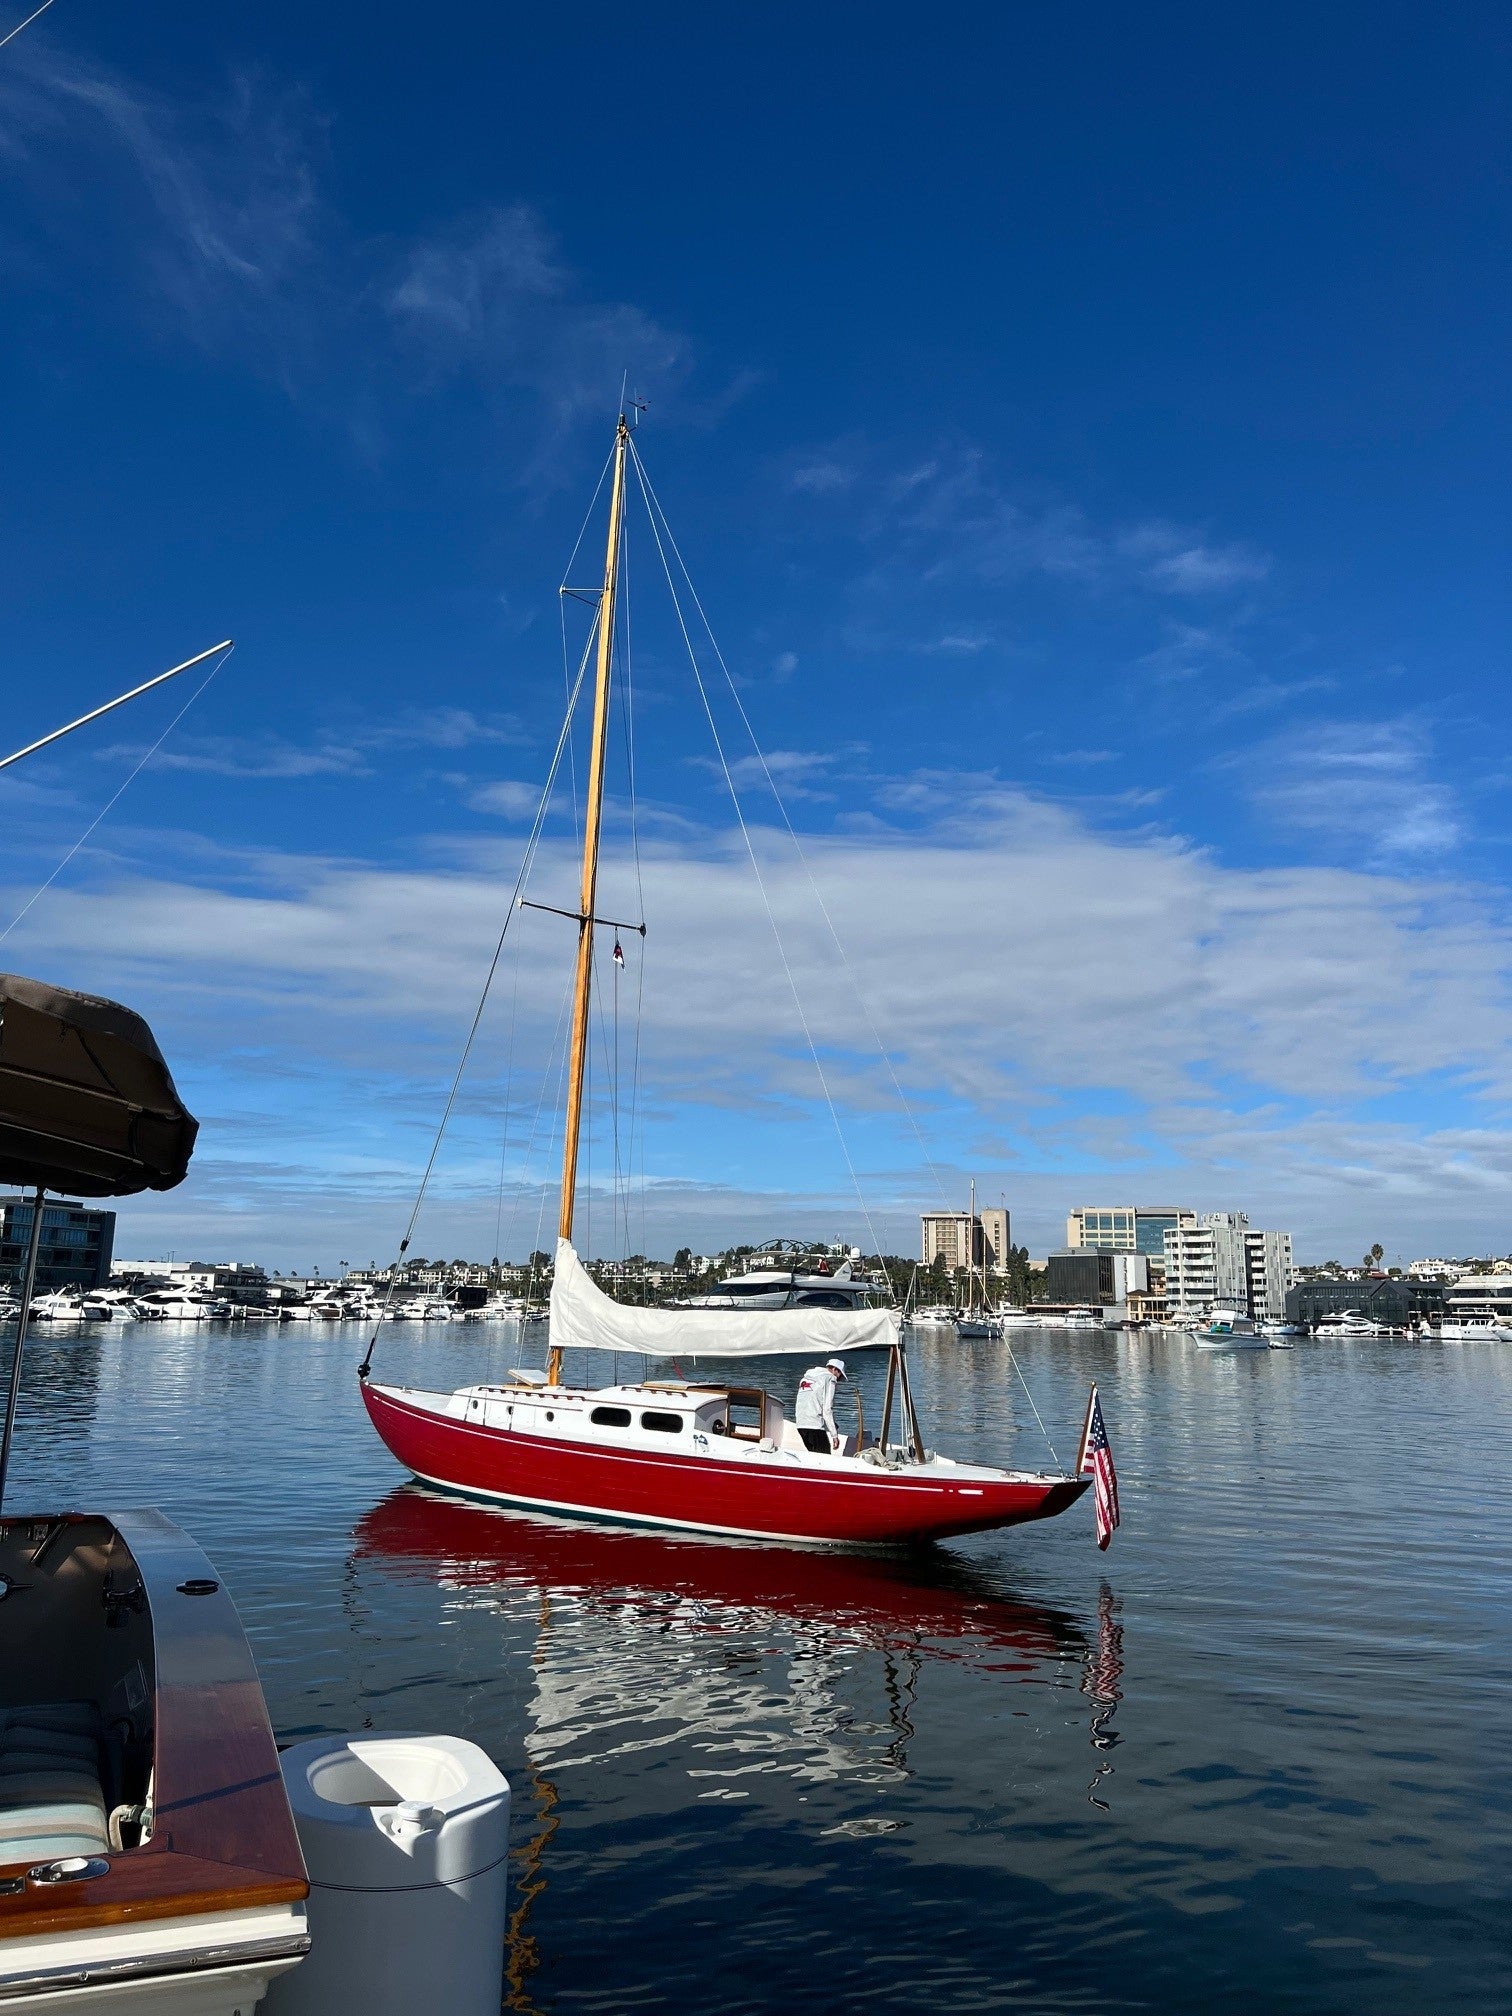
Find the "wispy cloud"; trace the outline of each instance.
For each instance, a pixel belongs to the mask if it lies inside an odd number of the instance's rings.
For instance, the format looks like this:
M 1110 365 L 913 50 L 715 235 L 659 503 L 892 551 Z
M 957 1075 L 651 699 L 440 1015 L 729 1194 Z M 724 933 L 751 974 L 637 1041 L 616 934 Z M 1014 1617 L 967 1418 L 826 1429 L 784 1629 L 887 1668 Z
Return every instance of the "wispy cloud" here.
M 64 63 L 41 43 L 19 48 L 0 82 L 1 147 L 43 198 L 30 213 L 51 231 L 99 233 L 97 191 L 101 184 L 145 207 L 149 224 L 139 233 L 143 259 L 129 271 L 151 277 L 159 304 L 172 308 L 176 325 L 206 344 L 254 329 L 262 341 L 287 337 L 289 292 L 315 283 L 327 217 L 318 192 L 318 166 L 324 150 L 324 125 L 306 96 L 250 71 L 237 73 L 217 101 L 166 100 L 120 74 L 74 59 Z
M 409 248 L 386 295 L 386 308 L 403 341 L 432 368 L 443 373 L 466 369 L 486 382 L 529 389 L 545 399 L 563 424 L 588 411 L 603 412 L 618 395 L 623 372 L 642 390 L 662 390 L 687 371 L 686 341 L 631 303 L 596 301 L 587 295 L 537 213 L 522 203 L 494 208 Z
M 1115 536 L 1114 545 L 1118 555 L 1132 562 L 1147 583 L 1164 592 L 1198 597 L 1237 589 L 1263 581 L 1270 571 L 1270 558 L 1244 543 L 1213 544 L 1161 519 L 1123 529 Z
M 780 479 L 788 494 L 811 497 L 816 509 L 851 511 L 849 493 L 864 477 L 867 506 L 848 522 L 855 536 L 870 547 L 901 546 L 918 578 L 943 582 L 960 578 L 993 585 L 1033 576 L 1102 591 L 1137 589 L 1163 597 L 1213 601 L 1259 585 L 1270 573 L 1269 557 L 1244 541 L 1214 540 L 1197 528 L 1154 517 L 1130 523 L 1100 523 L 1074 502 L 1039 498 L 1004 477 L 991 456 L 981 447 L 955 444 L 903 463 L 879 443 L 848 442 L 844 448 L 789 459 Z
M 802 463 L 790 471 L 787 478 L 787 489 L 799 494 L 828 495 L 849 489 L 855 480 L 855 471 L 839 461 L 831 459 L 820 459 Z
M 516 822 L 533 818 L 540 804 L 542 793 L 540 784 L 510 780 L 496 780 L 469 792 L 466 801 L 470 808 L 484 813 L 495 814 Z
M 815 780 L 825 777 L 838 764 L 852 763 L 859 752 L 855 747 L 818 750 L 771 750 L 762 757 L 751 753 L 729 761 L 729 776 L 737 791 L 766 790 L 774 782 L 784 798 L 828 796 L 815 788 Z M 689 758 L 691 766 L 721 779 L 725 772 L 717 760 L 705 757 Z
M 1253 801 L 1273 822 L 1289 831 L 1330 840 L 1347 855 L 1380 864 L 1441 858 L 1457 849 L 1464 831 L 1454 790 L 1436 771 L 1430 732 L 1421 718 L 1314 724 L 1271 738 L 1245 765 Z
M 329 127 L 310 94 L 255 71 L 235 71 L 219 96 L 165 98 L 120 72 L 58 57 L 37 43 L 19 45 L 0 76 L 0 153 L 31 186 L 31 203 L 11 206 L 1 229 L 44 286 L 61 238 L 89 265 L 98 296 L 102 272 L 170 339 L 183 336 L 274 373 L 294 398 L 330 410 L 369 454 L 381 453 L 388 431 L 414 411 L 417 362 L 429 380 L 467 381 L 491 405 L 524 399 L 545 415 L 552 439 L 583 415 L 611 412 L 623 375 L 660 401 L 677 392 L 685 419 L 710 425 L 757 381 L 737 370 L 722 389 L 690 393 L 691 352 L 685 338 L 634 303 L 598 299 L 566 258 L 541 215 L 524 203 L 501 204 L 397 242 L 356 231 L 327 195 Z

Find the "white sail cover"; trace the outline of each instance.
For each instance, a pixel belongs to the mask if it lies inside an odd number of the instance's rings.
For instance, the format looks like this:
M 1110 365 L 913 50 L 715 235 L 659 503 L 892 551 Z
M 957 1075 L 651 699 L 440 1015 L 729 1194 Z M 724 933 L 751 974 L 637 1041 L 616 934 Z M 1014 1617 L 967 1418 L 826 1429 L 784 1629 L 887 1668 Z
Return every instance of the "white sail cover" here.
M 669 1309 L 622 1305 L 599 1290 L 568 1241 L 558 1240 L 550 1305 L 550 1342 L 553 1349 L 584 1348 L 640 1354 L 660 1359 L 710 1357 L 723 1359 L 802 1354 L 817 1360 L 859 1349 L 892 1347 L 898 1340 L 898 1319 L 890 1309 L 844 1311 L 814 1307 L 774 1310 Z

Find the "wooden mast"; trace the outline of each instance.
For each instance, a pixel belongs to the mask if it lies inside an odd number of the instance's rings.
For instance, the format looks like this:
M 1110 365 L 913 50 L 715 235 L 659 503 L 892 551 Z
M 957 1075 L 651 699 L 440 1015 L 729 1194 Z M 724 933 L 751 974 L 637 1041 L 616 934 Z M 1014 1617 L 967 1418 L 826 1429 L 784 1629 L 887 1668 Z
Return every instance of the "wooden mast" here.
M 588 1045 L 596 890 L 608 728 L 609 697 L 629 429 L 623 413 L 617 427 L 603 586 L 599 607 L 594 715 L 588 776 L 579 918 L 579 929 L 561 1186 L 559 1239 L 572 1240 L 582 1107 Z M 553 1385 L 561 1380 L 561 1351 L 554 1346 L 548 1356 L 548 1379 Z

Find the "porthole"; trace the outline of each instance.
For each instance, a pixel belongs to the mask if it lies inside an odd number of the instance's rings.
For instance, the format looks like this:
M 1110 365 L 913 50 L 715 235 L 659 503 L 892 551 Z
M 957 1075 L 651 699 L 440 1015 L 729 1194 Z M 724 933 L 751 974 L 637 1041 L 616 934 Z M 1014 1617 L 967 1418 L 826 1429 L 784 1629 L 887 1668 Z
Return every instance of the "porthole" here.
M 684 1422 L 682 1414 L 664 1411 L 646 1411 L 641 1414 L 641 1425 L 643 1429 L 659 1432 L 672 1433 L 682 1433 Z

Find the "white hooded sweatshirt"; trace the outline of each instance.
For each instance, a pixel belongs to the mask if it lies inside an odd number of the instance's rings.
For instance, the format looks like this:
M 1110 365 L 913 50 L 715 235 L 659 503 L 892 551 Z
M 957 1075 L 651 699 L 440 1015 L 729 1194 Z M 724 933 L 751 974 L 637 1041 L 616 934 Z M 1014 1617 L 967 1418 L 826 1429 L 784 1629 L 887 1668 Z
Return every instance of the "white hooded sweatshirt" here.
M 833 1404 L 837 1386 L 836 1376 L 825 1364 L 806 1370 L 799 1384 L 795 1410 L 795 1423 L 800 1428 L 825 1428 L 832 1438 L 838 1438 L 838 1430 L 834 1419 Z

